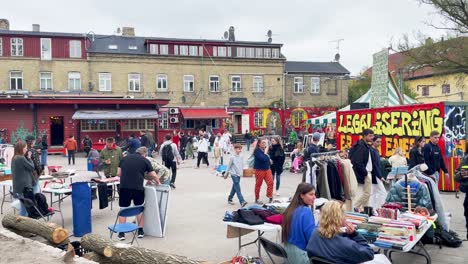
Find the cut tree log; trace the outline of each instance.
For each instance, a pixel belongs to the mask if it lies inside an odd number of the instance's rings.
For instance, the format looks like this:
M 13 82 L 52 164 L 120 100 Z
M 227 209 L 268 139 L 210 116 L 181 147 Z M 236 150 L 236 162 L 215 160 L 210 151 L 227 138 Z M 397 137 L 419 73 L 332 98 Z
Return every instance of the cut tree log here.
M 110 259 L 102 255 L 95 252 L 88 252 L 83 255 L 83 258 L 85 258 L 92 261 L 102 264 L 114 263 L 110 260 Z
M 5 215 L 2 220 L 2 225 L 6 228 L 22 232 L 26 232 L 35 234 L 45 238 L 52 243 L 57 245 L 66 242 L 68 239 L 68 232 L 65 228 L 60 227 L 54 223 L 48 223 L 43 221 L 21 216 L 15 215 L 11 213 Z
M 85 249 L 93 251 L 107 258 L 114 263 L 124 263 L 128 264 L 133 263 L 138 264 L 142 263 L 163 264 L 196 264 L 203 263 L 202 261 L 192 260 L 186 257 L 164 253 L 149 249 L 143 248 L 121 243 L 115 243 L 111 240 L 95 234 L 87 234 L 81 238 L 81 246 Z

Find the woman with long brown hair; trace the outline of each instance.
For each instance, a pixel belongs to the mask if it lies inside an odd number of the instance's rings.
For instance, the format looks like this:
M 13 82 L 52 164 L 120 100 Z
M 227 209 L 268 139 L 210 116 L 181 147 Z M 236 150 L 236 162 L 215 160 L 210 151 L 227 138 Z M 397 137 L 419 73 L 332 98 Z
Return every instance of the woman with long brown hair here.
M 12 161 L 11 167 L 13 180 L 13 193 L 17 194 L 21 196 L 27 191 L 31 191 L 32 193 L 33 185 L 35 180 L 33 175 L 34 167 L 33 161 L 31 159 L 32 153 L 27 148 L 27 144 L 23 141 L 18 141 L 14 146 L 14 155 Z M 27 214 L 26 210 L 22 204 L 20 210 L 20 215 L 24 216 L 28 215 Z
M 368 244 L 365 238 L 356 232 L 354 225 L 346 222 L 345 217 L 341 202 L 335 201 L 328 201 L 321 209 L 320 214 L 320 226 L 313 232 L 311 237 L 307 246 L 307 252 L 312 256 L 323 258 L 333 263 L 346 264 L 360 263 L 372 260 L 374 259 L 374 253 L 372 249 Z M 343 226 L 347 230 L 343 233 L 341 230 Z
M 304 263 L 309 263 L 309 259 L 305 250 L 310 237 L 315 228 L 315 220 L 312 208 L 315 201 L 315 189 L 313 185 L 306 183 L 300 183 L 297 188 L 293 198 L 283 214 L 282 231 L 282 242 L 284 243 L 288 258 L 288 262 L 298 264 Z

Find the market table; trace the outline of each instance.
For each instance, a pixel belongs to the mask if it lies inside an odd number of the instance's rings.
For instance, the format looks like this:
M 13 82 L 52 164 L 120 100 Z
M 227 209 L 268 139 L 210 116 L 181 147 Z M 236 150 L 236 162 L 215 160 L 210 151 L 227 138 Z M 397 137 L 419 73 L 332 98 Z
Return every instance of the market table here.
M 259 257 L 261 257 L 261 247 L 259 239 L 265 232 L 276 232 L 276 241 L 278 244 L 278 240 L 281 236 L 281 225 L 277 225 L 268 223 L 266 223 L 259 225 L 250 225 L 237 222 L 224 222 L 227 226 L 227 238 L 233 238 L 238 237 L 238 241 L 239 245 L 238 250 L 239 250 L 243 247 L 253 244 L 257 244 Z M 241 238 L 242 236 L 255 231 L 257 231 L 257 238 L 253 241 L 242 245 Z
M 3 214 L 3 207 L 5 200 L 7 196 L 10 196 L 9 190 L 12 188 L 13 184 L 12 185 L 12 180 L 6 180 L 4 181 L 0 181 L 0 186 L 2 186 L 3 193 L 2 194 L 2 202 L 0 208 L 0 214 Z M 8 187 L 8 191 L 6 191 L 6 187 Z

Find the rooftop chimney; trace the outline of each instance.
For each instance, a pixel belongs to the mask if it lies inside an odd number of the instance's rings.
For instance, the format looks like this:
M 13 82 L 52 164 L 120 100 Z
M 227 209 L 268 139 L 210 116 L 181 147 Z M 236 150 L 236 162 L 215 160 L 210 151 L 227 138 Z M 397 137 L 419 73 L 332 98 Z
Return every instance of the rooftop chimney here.
M 132 27 L 122 27 L 122 36 L 135 36 L 135 29 Z
M 9 21 L 6 19 L 0 19 L 0 30 L 9 30 L 9 25 L 10 27 Z
M 40 30 L 40 25 L 38 24 L 32 24 L 32 31 L 35 32 L 39 32 Z

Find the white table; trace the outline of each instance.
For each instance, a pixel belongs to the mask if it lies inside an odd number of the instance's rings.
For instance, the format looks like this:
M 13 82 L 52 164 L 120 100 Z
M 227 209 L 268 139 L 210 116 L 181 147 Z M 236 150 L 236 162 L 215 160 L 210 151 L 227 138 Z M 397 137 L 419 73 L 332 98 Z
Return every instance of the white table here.
M 278 240 L 281 236 L 281 229 L 282 231 L 281 225 L 277 225 L 268 223 L 266 223 L 259 225 L 250 225 L 237 222 L 223 222 L 227 225 L 228 231 L 227 238 L 234 238 L 231 236 L 229 236 L 229 228 L 234 229 L 238 232 L 236 237 L 238 237 L 238 248 L 239 250 L 243 247 L 253 244 L 257 244 L 259 257 L 261 257 L 261 247 L 259 239 L 266 232 L 276 232 L 276 243 L 278 243 Z M 242 244 L 241 240 L 241 236 L 254 231 L 257 231 L 257 237 L 254 241 L 244 244 Z
M 7 181 L 2 181 L 0 182 L 0 186 L 2 186 L 3 193 L 2 198 L 2 202 L 0 208 L 0 214 L 3 214 L 3 207 L 6 197 L 10 195 L 9 191 L 10 191 L 13 185 L 12 182 L 12 180 L 5 180 Z M 8 187 L 8 191 L 6 191 L 6 187 Z

